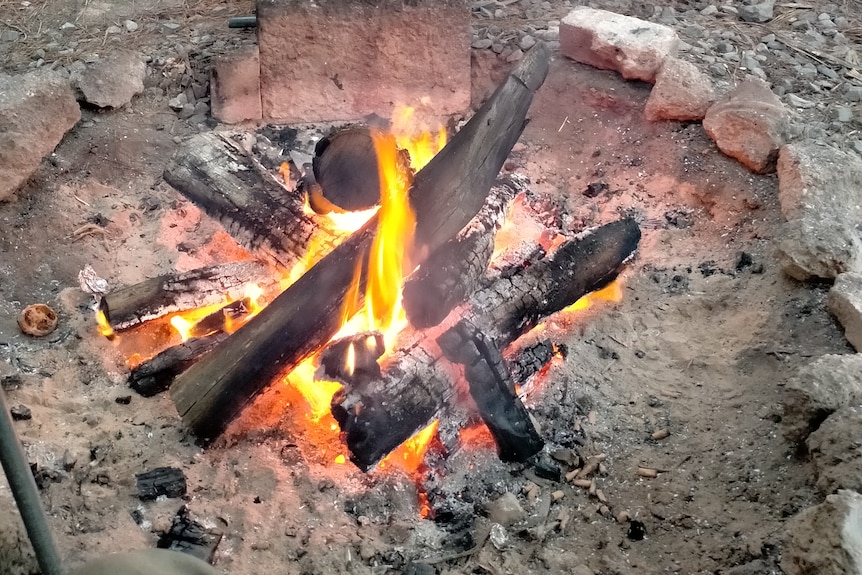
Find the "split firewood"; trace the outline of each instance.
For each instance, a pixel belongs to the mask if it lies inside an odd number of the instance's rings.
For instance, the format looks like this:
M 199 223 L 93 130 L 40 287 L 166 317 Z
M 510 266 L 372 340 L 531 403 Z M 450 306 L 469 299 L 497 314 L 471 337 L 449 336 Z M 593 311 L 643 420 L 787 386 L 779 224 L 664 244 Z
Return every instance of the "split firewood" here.
M 404 284 L 402 292 L 402 303 L 409 321 L 416 328 L 425 328 L 437 325 L 459 304 L 478 287 L 480 281 L 486 272 L 494 250 L 494 240 L 513 198 L 525 189 L 527 182 L 523 177 L 512 175 L 493 186 L 482 208 L 467 227 L 460 232 L 457 237 L 442 246 L 432 254 L 419 270 L 410 276 Z
M 206 132 L 194 136 L 185 142 L 169 161 L 164 173 L 164 180 L 219 222 L 238 243 L 260 258 L 284 270 L 289 270 L 304 258 L 312 235 L 321 246 L 334 247 L 343 237 L 318 225 L 314 215 L 305 213 L 301 196 L 288 190 L 271 174 L 244 151 L 243 146 L 229 135 L 216 132 Z
M 345 299 L 354 285 L 354 270 L 363 268 L 378 223 L 376 215 L 362 228 L 329 253 L 257 315 L 219 346 L 217 352 L 209 354 L 177 378 L 171 390 L 173 400 L 186 425 L 203 440 L 214 438 L 262 391 L 280 374 L 293 369 L 327 342 L 340 329 Z M 410 189 L 410 201 L 416 215 L 415 244 L 408 260 L 419 265 L 438 248 L 457 235 L 479 211 L 506 158 L 522 132 L 533 95 L 547 76 L 550 55 L 547 47 L 540 42 L 531 49 L 495 93 L 434 158 L 416 174 Z M 195 189 L 208 184 L 192 178 Z M 187 166 L 195 170 L 200 162 L 194 161 Z M 219 176 L 228 170 L 222 167 Z
M 254 283 L 265 290 L 274 285 L 277 280 L 268 265 L 252 261 L 242 261 L 201 268 L 186 272 L 167 274 L 112 291 L 101 298 L 100 308 L 113 330 L 121 331 L 169 314 L 215 304 L 229 299 L 236 300 L 244 297 L 246 287 Z

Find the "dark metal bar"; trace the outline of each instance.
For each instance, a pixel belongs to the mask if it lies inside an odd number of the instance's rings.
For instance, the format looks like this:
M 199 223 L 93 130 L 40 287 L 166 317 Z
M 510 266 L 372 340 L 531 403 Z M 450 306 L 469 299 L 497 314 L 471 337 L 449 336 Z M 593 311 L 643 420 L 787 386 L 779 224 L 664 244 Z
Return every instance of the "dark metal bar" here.
M 235 17 L 229 18 L 228 23 L 228 28 L 253 28 L 257 27 L 257 16 L 243 16 L 241 17 Z

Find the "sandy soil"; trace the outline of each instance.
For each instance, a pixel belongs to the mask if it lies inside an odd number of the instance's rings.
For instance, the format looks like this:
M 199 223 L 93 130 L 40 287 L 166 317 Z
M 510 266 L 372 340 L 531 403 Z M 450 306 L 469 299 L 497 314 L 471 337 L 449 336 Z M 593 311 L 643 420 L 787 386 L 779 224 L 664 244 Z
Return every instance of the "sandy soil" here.
M 185 74 L 205 70 L 206 61 L 191 39 L 230 34 L 223 26 L 225 16 L 250 12 L 249 3 L 192 7 L 185 4 L 58 2 L 23 22 L 20 3 L 0 2 L 0 17 L 31 34 L 8 47 L 0 62 L 6 71 L 18 71 L 38 46 L 37 21 L 54 31 L 65 21 L 77 22 L 79 32 L 53 40 L 61 47 L 74 39 L 98 50 L 102 37 L 89 31 L 131 18 L 144 27 L 134 46 L 152 57 L 147 91 L 124 109 L 107 113 L 89 110 L 18 196 L 0 205 L 0 377 L 8 386 L 8 402 L 29 406 L 34 417 L 16 424 L 31 461 L 49 472 L 41 493 L 63 554 L 71 564 L 110 552 L 151 547 L 183 504 L 202 525 L 224 534 L 214 564 L 227 573 L 436 573 L 777 573 L 785 519 L 820 499 L 810 482 L 811 466 L 780 434 L 782 384 L 799 365 L 822 354 L 850 352 L 840 329 L 824 309 L 825 288 L 794 283 L 783 275 L 773 255 L 772 237 L 780 220 L 775 176 L 755 176 L 717 150 L 698 124 L 648 123 L 641 116 L 650 87 L 558 58 L 531 108 L 531 121 L 509 166 L 531 178 L 533 191 L 557 199 L 572 230 L 632 215 L 643 225 L 641 249 L 625 273 L 622 302 L 598 305 L 580 316 L 549 320 L 545 332 L 570 350 L 527 399 L 545 438 L 563 446 L 577 437 L 583 455 L 607 455 L 596 483 L 607 503 L 572 485 L 541 479 L 528 470 L 501 464 L 487 445 L 458 450 L 425 477 L 424 485 L 468 508 L 465 521 L 421 519 L 415 481 L 394 471 L 361 472 L 332 462 L 341 447 L 302 424 L 303 405 L 286 387 L 273 386 L 218 445 L 203 451 L 185 431 L 167 394 L 145 399 L 128 391 L 120 349 L 97 334 L 88 296 L 77 289 L 77 272 L 89 263 L 115 287 L 162 273 L 216 263 L 237 249 L 224 231 L 160 179 L 165 161 L 192 129 L 166 106 Z M 37 573 L 26 545 L 7 487 L 0 491 L 0 573 Z M 180 466 L 189 480 L 187 498 L 143 503 L 137 500 L 134 474 L 162 465 Z M 47 302 L 60 313 L 59 329 L 42 340 L 21 335 L 15 318 L 24 305 Z M 526 513 L 523 523 L 486 540 L 491 523 L 485 506 L 507 490 L 516 494 Z M 591 199 L 582 192 L 595 181 L 607 182 L 608 190 Z M 159 28 L 164 20 L 183 25 L 174 38 Z M 661 470 L 656 479 L 638 477 L 638 466 Z M 87 222 L 99 222 L 95 234 L 80 231 Z M 650 438 L 660 428 L 671 432 L 663 441 Z M 617 519 L 621 512 L 640 523 Z M 130 404 L 115 401 L 132 393 Z

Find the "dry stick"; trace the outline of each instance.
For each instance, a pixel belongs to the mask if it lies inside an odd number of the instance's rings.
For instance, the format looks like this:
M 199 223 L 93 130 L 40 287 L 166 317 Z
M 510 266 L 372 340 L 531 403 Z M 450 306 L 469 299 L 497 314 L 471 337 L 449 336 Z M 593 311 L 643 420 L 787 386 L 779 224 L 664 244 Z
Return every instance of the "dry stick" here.
M 204 440 L 216 438 L 242 410 L 279 375 L 294 368 L 328 341 L 341 326 L 342 305 L 350 289 L 358 263 L 362 269 L 379 220 L 375 215 L 365 226 L 328 254 L 256 316 L 208 355 L 176 379 L 171 391 L 174 402 L 185 424 L 200 438 Z M 546 45 L 539 43 L 531 49 L 511 74 L 475 115 L 425 167 L 417 173 L 410 191 L 410 200 L 416 214 L 415 250 L 409 260 L 417 264 L 452 238 L 476 215 L 510 151 L 522 133 L 533 95 L 547 75 L 550 55 Z
M 60 557 L 41 502 L 36 484 L 22 447 L 15 433 L 10 413 L 3 394 L 0 390 L 0 462 L 4 471 L 33 547 L 42 573 L 46 575 L 62 575 L 63 571 Z

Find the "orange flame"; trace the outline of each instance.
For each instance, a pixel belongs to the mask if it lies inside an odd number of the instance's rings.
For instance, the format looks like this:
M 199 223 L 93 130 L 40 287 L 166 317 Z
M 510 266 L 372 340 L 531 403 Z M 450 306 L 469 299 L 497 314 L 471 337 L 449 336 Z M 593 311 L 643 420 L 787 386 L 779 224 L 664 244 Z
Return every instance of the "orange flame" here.
M 109 339 L 114 339 L 116 335 L 106 316 L 102 310 L 98 309 L 96 313 L 97 326 L 99 334 Z
M 324 380 L 315 382 L 314 375 L 316 369 L 315 364 L 316 357 L 312 356 L 301 363 L 287 376 L 286 381 L 300 392 L 308 403 L 310 411 L 308 416 L 311 421 L 318 422 L 325 416 L 330 413 L 330 406 L 333 395 L 342 387 L 340 383 Z
M 439 421 L 435 419 L 427 426 L 409 438 L 387 456 L 378 464 L 378 468 L 383 469 L 389 466 L 395 467 L 411 475 L 415 474 L 424 465 L 424 459 L 429 447 L 437 432 Z

